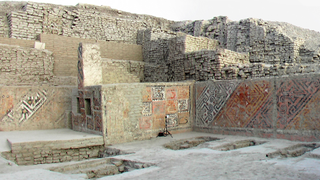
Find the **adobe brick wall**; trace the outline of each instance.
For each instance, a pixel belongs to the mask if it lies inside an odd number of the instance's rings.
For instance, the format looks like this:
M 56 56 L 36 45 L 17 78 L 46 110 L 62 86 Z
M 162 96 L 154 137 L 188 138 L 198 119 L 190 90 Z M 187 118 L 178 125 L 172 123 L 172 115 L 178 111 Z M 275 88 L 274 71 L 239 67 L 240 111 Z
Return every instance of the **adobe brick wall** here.
M 50 141 L 39 141 L 31 142 L 13 143 L 9 142 L 11 146 L 11 152 L 1 152 L 2 156 L 9 160 L 16 162 L 19 165 L 26 165 L 45 164 L 65 162 L 72 161 L 77 161 L 86 159 L 97 158 L 100 150 L 104 149 L 102 136 L 97 138 L 77 139 L 72 140 Z
M 320 74 L 311 74 L 302 76 L 293 76 L 277 78 L 264 78 L 252 80 L 238 81 L 215 81 L 197 82 L 195 85 L 196 105 L 194 130 L 198 131 L 222 134 L 253 136 L 272 138 L 276 138 L 305 141 L 312 141 L 319 140 L 320 130 L 320 120 L 318 103 L 320 99 Z
M 189 82 L 171 83 L 128 83 L 104 85 L 100 86 L 86 87 L 74 95 L 72 117 L 73 129 L 80 131 L 101 134 L 104 126 L 107 134 L 106 144 L 129 142 L 136 140 L 144 140 L 156 136 L 164 127 L 165 116 L 168 116 L 168 125 L 170 133 L 190 131 L 193 120 L 192 112 L 193 110 L 193 87 L 194 81 Z M 85 99 L 90 99 L 91 104 L 90 109 L 91 114 L 87 115 Z M 77 106 L 77 102 L 76 98 L 80 98 Z
M 102 60 L 102 77 L 103 81 L 102 84 L 126 83 L 133 83 L 142 82 L 144 78 L 143 69 L 144 71 L 144 62 L 135 61 L 123 60 L 103 59 Z
M 84 4 L 79 4 L 75 6 L 65 6 L 30 2 L 20 3 L 20 6 L 15 6 L 6 10 L 2 10 L 1 14 L 4 20 L 3 24 L 8 24 L 8 27 L 3 28 L 3 34 L 8 34 L 10 38 L 23 39 L 36 39 L 38 35 L 42 33 L 59 35 L 67 37 L 76 37 L 86 39 L 93 39 L 107 41 L 111 41 L 136 43 L 137 34 L 139 29 L 144 29 L 154 27 L 165 29 L 169 29 L 170 25 L 173 21 L 146 15 L 139 15 L 121 11 L 104 6 L 99 6 Z
M 36 40 L 30 40 L 16 39 L 4 37 L 0 37 L 0 43 L 3 44 L 14 45 L 23 47 L 32 48 L 34 47 L 35 41 Z
M 60 36 L 49 34 L 41 34 L 40 37 L 40 41 L 46 44 L 46 49 L 53 52 L 53 56 L 55 61 L 54 66 L 53 72 L 55 76 L 77 76 L 77 72 L 78 52 L 79 43 L 81 42 L 94 43 L 97 41 L 92 39 L 87 39 L 73 38 Z
M 167 115 L 168 121 L 168 130 L 173 133 L 176 131 L 191 130 L 191 126 L 193 117 L 190 116 L 192 109 L 192 96 L 191 98 L 193 82 L 184 82 L 182 83 L 161 83 L 123 84 L 103 86 L 102 97 L 103 122 L 106 122 L 107 134 L 107 141 L 111 143 L 131 142 L 129 141 L 148 139 L 157 135 L 164 127 L 165 118 Z
M 54 65 L 53 59 L 52 52 L 45 50 L 40 50 L 31 48 L 27 48 L 16 46 L 0 44 L 0 74 L 1 78 L 0 80 L 0 84 L 13 85 L 35 85 L 48 84 L 52 80 L 53 76 L 53 63 Z M 22 40 L 18 40 L 20 41 L 16 41 L 17 44 L 22 44 Z M 14 44 L 16 42 L 12 41 L 10 42 Z
M 101 56 L 102 58 L 106 58 L 120 60 L 126 60 L 139 61 L 143 61 L 142 52 L 142 46 L 140 45 L 124 43 L 108 41 L 96 41 L 99 43 L 101 51 Z
M 101 58 L 106 58 L 122 60 L 127 60 L 142 61 L 142 47 L 139 45 L 122 43 L 102 41 L 98 41 L 91 39 L 84 39 L 80 38 L 68 37 L 61 36 L 49 34 L 40 34 L 40 41 L 46 44 L 46 49 L 47 49 L 53 52 L 53 56 L 55 61 L 54 65 L 54 69 L 53 71 L 55 76 L 69 76 L 76 77 L 78 73 L 77 65 L 78 61 L 78 51 L 79 43 L 98 43 L 100 46 L 101 54 Z M 71 85 L 76 85 L 75 83 Z

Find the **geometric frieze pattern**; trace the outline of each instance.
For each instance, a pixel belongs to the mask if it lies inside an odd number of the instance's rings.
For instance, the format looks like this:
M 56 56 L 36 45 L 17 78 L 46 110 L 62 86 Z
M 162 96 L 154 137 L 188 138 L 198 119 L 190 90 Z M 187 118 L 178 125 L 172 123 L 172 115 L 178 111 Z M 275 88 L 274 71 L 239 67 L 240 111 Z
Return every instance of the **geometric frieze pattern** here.
M 319 79 L 311 78 L 302 78 L 300 79 L 292 79 L 280 82 L 279 87 L 276 94 L 277 102 L 277 109 L 278 113 L 277 120 L 277 129 L 292 129 L 293 124 L 299 123 L 294 121 L 299 118 L 295 118 L 302 110 L 319 90 Z M 309 113 L 305 114 L 306 115 Z
M 167 127 L 173 127 L 178 126 L 178 115 L 176 114 L 168 114 L 167 116 L 166 114 L 167 122 Z
M 273 92 L 273 87 L 269 81 L 247 81 L 240 83 L 228 100 L 226 104 L 221 111 L 217 116 L 212 125 L 216 126 L 225 127 L 230 127 L 245 128 L 254 126 L 265 129 L 271 128 L 272 123 L 268 120 L 271 110 L 269 109 L 262 110 L 263 107 L 266 108 L 266 102 L 270 99 Z M 252 122 L 255 117 L 259 118 L 257 122 Z M 257 115 L 260 113 L 260 116 Z
M 160 86 L 158 87 L 153 87 L 152 90 L 152 100 L 160 100 L 158 101 L 162 100 L 165 100 L 165 88 L 163 85 L 162 87 Z
M 201 95 L 200 92 L 196 92 L 196 94 L 199 94 L 196 98 L 196 125 L 199 126 L 208 126 L 212 123 L 215 118 L 227 101 L 238 85 L 238 81 L 233 81 L 229 82 L 219 82 L 212 84 L 208 85 L 202 90 Z
M 212 126 L 234 128 L 278 129 L 281 130 L 320 130 L 320 108 L 319 104 L 320 100 L 320 77 L 304 77 L 302 78 L 288 78 L 273 80 L 268 80 L 244 81 L 239 84 L 229 84 L 222 82 L 215 82 L 211 84 L 196 84 L 196 126 L 201 127 L 208 127 Z
M 184 100 L 178 100 L 178 106 L 179 112 L 188 112 L 189 107 L 188 104 L 188 99 Z
M 189 89 L 190 89 L 188 85 L 184 86 L 165 86 L 158 85 L 156 86 L 149 86 L 142 90 L 142 109 L 141 113 L 142 117 L 139 120 L 140 129 L 163 129 L 165 124 L 166 117 L 168 121 L 168 127 L 175 127 L 180 125 L 178 124 L 187 124 L 189 121 L 189 114 L 190 110 L 189 99 L 190 95 Z
M 15 105 L 12 109 L 8 110 L 8 112 L 4 118 L 1 121 L 13 122 L 16 118 L 18 120 L 19 124 L 21 124 L 25 122 L 31 118 L 42 106 L 47 100 L 47 91 L 45 90 L 39 90 L 35 95 L 27 96 L 23 99 L 21 100 L 19 104 Z
M 150 102 L 145 102 L 144 104 L 143 102 L 142 115 L 145 116 L 151 116 L 152 114 L 152 103 Z

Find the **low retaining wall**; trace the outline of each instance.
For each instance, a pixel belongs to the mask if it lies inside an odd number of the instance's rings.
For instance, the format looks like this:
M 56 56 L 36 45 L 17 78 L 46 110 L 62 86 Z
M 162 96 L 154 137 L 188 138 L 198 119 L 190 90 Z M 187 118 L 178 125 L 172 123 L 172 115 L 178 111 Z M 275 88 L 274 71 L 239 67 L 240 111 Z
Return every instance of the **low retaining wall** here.
M 237 81 L 215 81 L 197 82 L 195 85 L 195 110 L 195 117 L 194 130 L 197 131 L 223 134 L 238 135 L 255 136 L 271 138 L 277 138 L 294 140 L 309 141 L 320 140 L 320 107 L 318 103 L 320 100 L 320 74 L 315 74 L 306 76 L 296 76 L 276 78 L 264 78 L 251 80 Z
M 9 142 L 12 150 L 9 152 L 1 152 L 2 156 L 9 160 L 16 162 L 19 165 L 47 164 L 52 163 L 57 163 L 71 161 L 77 161 L 85 159 L 93 158 L 97 158 L 100 150 L 104 150 L 103 140 L 102 136 L 97 138 L 77 139 L 73 140 L 55 141 L 43 141 L 29 142 L 13 143 Z

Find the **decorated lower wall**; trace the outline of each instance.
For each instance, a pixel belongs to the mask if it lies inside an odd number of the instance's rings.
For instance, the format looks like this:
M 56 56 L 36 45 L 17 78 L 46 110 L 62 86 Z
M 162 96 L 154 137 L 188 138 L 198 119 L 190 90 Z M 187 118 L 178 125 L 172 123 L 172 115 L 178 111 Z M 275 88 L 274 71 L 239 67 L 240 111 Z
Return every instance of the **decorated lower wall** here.
M 193 100 L 191 95 L 193 91 L 193 81 L 188 82 L 170 83 L 128 83 L 86 87 L 80 90 L 74 95 L 72 116 L 73 128 L 75 130 L 100 134 L 103 132 L 102 128 L 106 129 L 106 143 L 108 144 L 128 142 L 136 140 L 142 140 L 154 137 L 165 127 L 165 119 L 167 116 L 168 122 L 168 130 L 172 133 L 176 133 L 190 131 L 193 118 L 191 115 Z
M 215 81 L 197 82 L 195 85 L 195 117 L 194 130 L 198 131 L 223 134 L 254 136 L 306 141 L 320 140 L 320 116 L 319 114 L 320 108 L 318 103 L 320 99 L 320 75 L 314 74 L 306 76 L 296 76 L 277 78 L 268 78 L 240 81 Z
M 0 131 L 27 130 L 53 129 L 70 127 L 71 95 L 72 91 L 72 87 L 62 87 L 40 86 L 35 87 L 29 86 L 0 86 Z

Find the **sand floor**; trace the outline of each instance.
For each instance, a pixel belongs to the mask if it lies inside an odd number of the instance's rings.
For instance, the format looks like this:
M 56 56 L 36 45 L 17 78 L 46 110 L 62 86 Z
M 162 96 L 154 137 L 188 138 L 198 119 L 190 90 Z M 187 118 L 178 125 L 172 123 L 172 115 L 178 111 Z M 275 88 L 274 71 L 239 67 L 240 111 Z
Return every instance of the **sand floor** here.
M 320 153 L 320 148 L 314 150 L 306 153 L 298 157 L 283 157 L 267 158 L 266 154 L 297 144 L 304 143 L 285 140 L 256 138 L 237 136 L 227 136 L 203 133 L 191 132 L 180 134 L 174 134 L 172 139 L 171 136 L 154 138 L 148 140 L 114 145 L 110 147 L 133 153 L 125 155 L 113 156 L 115 158 L 156 164 L 154 166 L 140 170 L 136 170 L 112 176 L 107 176 L 99 179 L 140 179 L 148 180 L 153 179 L 320 179 L 320 159 L 316 158 Z M 86 174 L 66 174 L 49 171 L 48 168 L 62 165 L 75 163 L 71 162 L 58 164 L 52 164 L 25 166 L 18 166 L 2 158 L 0 161 L 0 180 L 11 179 L 44 179 L 48 180 L 55 179 L 86 179 Z M 180 150 L 176 150 L 166 149 L 163 144 L 177 140 L 201 136 L 209 136 L 219 138 L 221 140 L 207 142 L 192 148 Z M 263 144 L 227 151 L 214 150 L 219 146 L 229 143 L 235 142 L 241 140 L 245 140 L 266 141 Z

